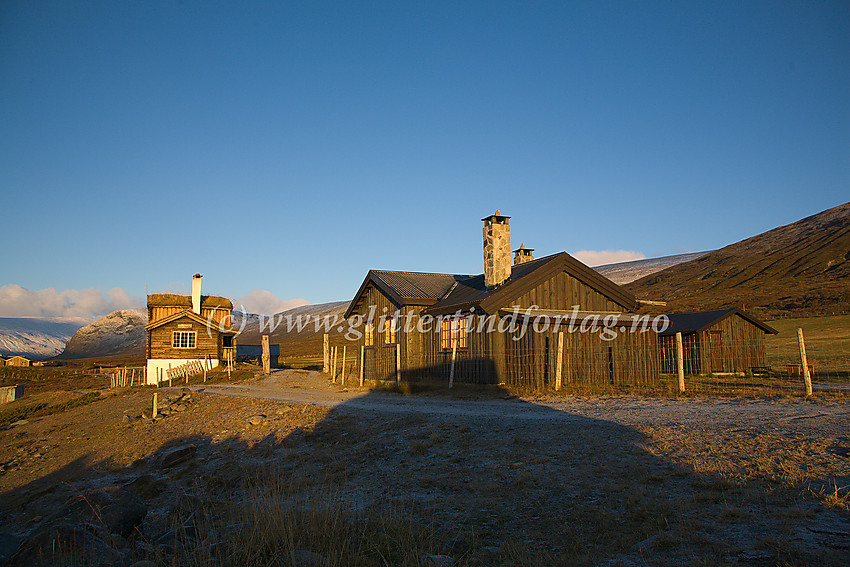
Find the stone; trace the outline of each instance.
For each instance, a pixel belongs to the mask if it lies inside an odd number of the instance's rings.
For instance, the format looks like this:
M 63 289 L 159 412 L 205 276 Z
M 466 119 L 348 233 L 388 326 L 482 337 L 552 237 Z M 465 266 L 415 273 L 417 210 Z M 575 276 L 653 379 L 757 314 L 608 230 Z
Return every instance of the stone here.
M 181 412 L 185 410 L 186 406 L 181 403 L 175 404 L 177 405 L 172 406 L 172 409 L 177 412 Z
M 257 414 L 248 418 L 247 421 L 250 424 L 255 426 L 264 423 L 266 419 L 266 416 L 261 414 Z
M 164 452 L 162 455 L 160 463 L 160 468 L 169 468 L 185 462 L 193 458 L 197 450 L 194 444 L 187 444 L 170 449 Z
M 93 566 L 112 565 L 121 560 L 121 554 L 105 542 L 80 525 L 65 523 L 43 525 L 20 546 L 6 564 L 7 567 L 67 567 L 79 565 L 89 565 Z
M 22 540 L 19 536 L 4 532 L 0 532 L 0 565 L 5 565 L 6 561 L 11 557 L 19 546 Z
M 423 566 L 428 567 L 450 567 L 454 561 L 453 557 L 446 555 L 432 555 L 426 554 L 421 557 L 421 562 Z
M 447 555 L 452 555 L 461 554 L 469 549 L 469 545 L 464 539 L 458 538 L 457 539 L 453 539 L 446 542 L 443 547 L 443 553 Z
M 299 567 L 319 567 L 327 564 L 327 560 L 324 555 L 307 550 L 295 550 L 290 553 L 291 565 Z
M 141 524 L 147 513 L 147 506 L 136 493 L 126 488 L 114 486 L 108 486 L 74 497 L 56 514 L 47 520 L 45 524 L 64 523 L 81 523 L 90 525 L 109 534 L 118 534 L 124 537 L 129 537 L 137 526 Z

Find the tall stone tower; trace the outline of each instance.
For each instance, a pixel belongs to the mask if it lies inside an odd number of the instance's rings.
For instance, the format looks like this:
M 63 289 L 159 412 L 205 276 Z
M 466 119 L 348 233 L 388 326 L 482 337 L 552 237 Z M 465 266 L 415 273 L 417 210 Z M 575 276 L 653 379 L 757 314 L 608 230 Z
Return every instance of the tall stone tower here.
M 483 232 L 484 274 L 486 288 L 493 288 L 505 282 L 511 276 L 511 253 L 509 217 L 502 216 L 498 209 L 495 214 L 482 219 L 484 223 Z

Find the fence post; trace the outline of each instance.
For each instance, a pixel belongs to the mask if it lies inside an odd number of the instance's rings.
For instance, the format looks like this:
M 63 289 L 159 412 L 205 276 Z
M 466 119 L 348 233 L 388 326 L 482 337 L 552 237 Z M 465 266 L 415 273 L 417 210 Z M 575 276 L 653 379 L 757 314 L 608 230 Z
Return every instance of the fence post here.
M 365 355 L 365 346 L 361 344 L 360 349 L 360 361 L 359 376 L 360 386 L 363 387 L 364 383 L 364 377 Z
M 685 392 L 684 371 L 683 337 L 681 332 L 677 332 L 675 336 L 676 338 L 676 355 L 677 361 L 678 383 L 679 392 Z
M 323 334 L 323 368 L 322 372 L 325 374 L 329 373 L 329 340 L 328 333 Z
M 802 372 L 804 380 L 806 393 L 806 397 L 811 396 L 813 392 L 811 379 L 808 364 L 802 327 L 797 329 L 798 342 L 802 365 Z
M 157 396 L 158 396 L 157 392 L 154 392 L 153 394 L 152 413 L 151 418 L 155 418 L 158 412 L 157 401 Z
M 400 343 L 396 343 L 396 383 L 400 385 L 401 377 L 401 372 L 400 361 L 401 363 L 400 354 Z
M 167 374 L 169 385 L 170 388 L 172 385 L 172 378 L 171 367 L 171 363 L 169 363 Z
M 262 357 L 263 371 L 264 375 L 270 375 L 270 356 L 269 335 L 264 334 L 262 337 Z
M 450 370 L 449 383 L 448 387 L 451 389 L 453 386 L 456 359 L 457 345 L 458 340 L 455 340 L 452 345 L 452 354 Z
M 560 390 L 562 386 L 563 355 L 563 331 L 559 331 L 558 336 L 557 360 L 556 365 L 556 385 L 555 383 L 556 390 Z
M 346 375 L 345 371 L 346 359 L 346 351 L 347 345 L 343 345 L 343 352 L 341 370 L 341 383 L 344 387 L 346 383 Z

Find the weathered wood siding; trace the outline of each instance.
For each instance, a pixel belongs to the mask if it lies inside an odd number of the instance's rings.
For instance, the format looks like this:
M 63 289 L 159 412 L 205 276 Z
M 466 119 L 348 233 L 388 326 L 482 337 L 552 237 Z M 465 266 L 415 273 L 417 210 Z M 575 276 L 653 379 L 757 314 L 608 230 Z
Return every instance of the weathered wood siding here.
M 625 312 L 625 308 L 566 272 L 561 272 L 554 277 L 521 296 L 514 302 L 523 308 L 527 308 L 535 305 L 541 309 L 571 310 L 574 305 L 578 305 L 581 311 Z M 503 306 L 507 308 L 512 306 Z
M 182 317 L 176 320 L 156 328 L 148 332 L 147 359 L 170 359 L 195 358 L 202 359 L 207 356 L 217 359 L 221 358 L 222 341 L 221 334 L 214 329 L 208 334 L 206 326 L 198 323 L 187 317 Z M 193 331 L 197 332 L 196 349 L 172 348 L 172 331 Z
M 218 327 L 224 319 L 224 328 L 230 328 L 232 321 L 232 310 L 224 308 L 214 308 L 202 307 L 200 316 L 206 320 L 210 320 Z M 152 323 L 186 310 L 186 306 L 148 306 L 148 322 Z
M 365 289 L 360 309 L 357 314 L 367 318 L 370 313 L 370 306 L 375 306 L 374 317 L 373 346 L 365 348 L 364 377 L 368 380 L 395 380 L 396 368 L 396 344 L 386 344 L 384 330 L 380 322 L 381 316 L 391 316 L 400 308 L 372 284 Z M 396 336 L 396 341 L 402 345 L 402 370 L 406 360 L 407 336 L 404 330 L 404 324 L 401 320 Z M 357 342 L 357 351 L 359 357 L 359 347 L 365 344 L 365 337 L 361 336 Z M 359 328 L 364 331 L 365 324 Z
M 746 372 L 753 367 L 766 367 L 765 331 L 736 314 L 719 322 L 702 332 L 683 335 L 684 357 L 685 374 L 736 373 Z M 668 373 L 676 373 L 675 344 L 675 336 L 660 337 L 663 361 L 663 372 Z M 717 359 L 712 356 L 712 344 L 715 339 L 711 333 L 718 333 L 720 344 Z

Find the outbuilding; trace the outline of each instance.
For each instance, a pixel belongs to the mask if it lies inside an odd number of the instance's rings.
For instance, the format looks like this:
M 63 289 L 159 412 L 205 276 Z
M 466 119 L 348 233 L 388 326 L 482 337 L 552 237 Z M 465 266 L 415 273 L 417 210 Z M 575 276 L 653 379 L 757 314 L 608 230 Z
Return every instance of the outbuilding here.
M 765 334 L 778 334 L 778 331 L 738 307 L 718 310 L 682 313 L 668 315 L 670 323 L 668 328 L 660 334 L 660 344 L 662 351 L 662 370 L 666 373 L 675 373 L 677 368 L 675 334 L 682 333 L 684 370 L 686 374 L 717 374 L 742 373 L 766 367 Z

